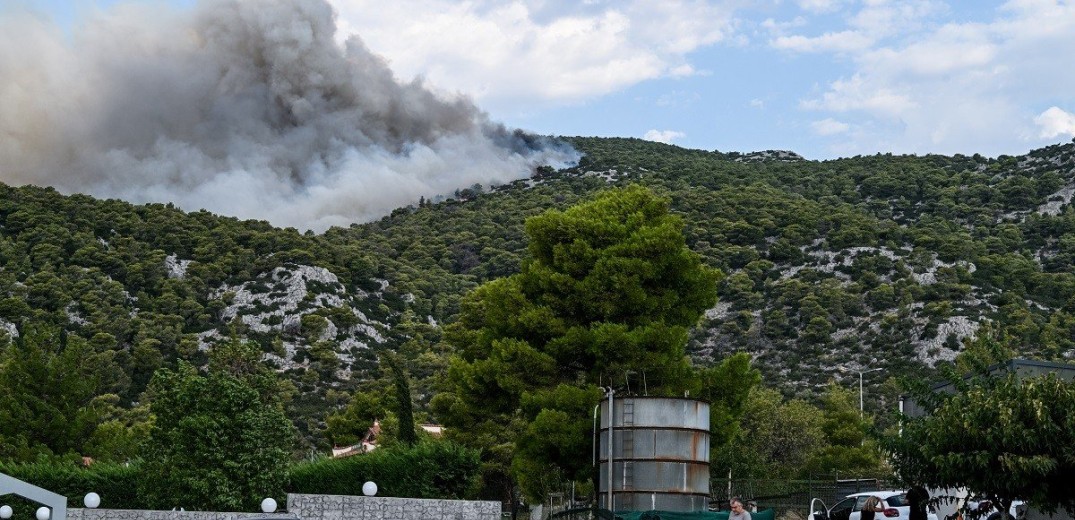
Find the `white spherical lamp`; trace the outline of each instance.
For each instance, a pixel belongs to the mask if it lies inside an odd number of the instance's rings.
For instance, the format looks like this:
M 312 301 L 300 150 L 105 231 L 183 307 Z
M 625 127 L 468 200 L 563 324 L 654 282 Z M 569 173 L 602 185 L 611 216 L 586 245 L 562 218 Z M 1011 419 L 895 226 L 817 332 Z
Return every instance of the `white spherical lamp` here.
M 91 492 L 86 494 L 84 498 L 84 503 L 85 507 L 91 509 L 99 507 L 101 499 L 99 495 L 95 492 Z
M 48 507 L 43 506 L 38 508 L 36 512 L 36 516 L 37 520 L 49 520 L 51 511 Z
M 7 505 L 2 505 L 4 506 L 0 506 L 0 519 L 8 520 L 13 515 L 13 511 L 11 507 Z
M 267 513 L 271 513 L 275 512 L 278 506 L 277 502 L 273 498 L 269 497 L 264 499 L 261 503 L 261 508 L 262 512 Z
M 375 483 L 371 481 L 368 481 L 363 484 L 362 489 L 364 496 L 375 496 L 378 489 Z

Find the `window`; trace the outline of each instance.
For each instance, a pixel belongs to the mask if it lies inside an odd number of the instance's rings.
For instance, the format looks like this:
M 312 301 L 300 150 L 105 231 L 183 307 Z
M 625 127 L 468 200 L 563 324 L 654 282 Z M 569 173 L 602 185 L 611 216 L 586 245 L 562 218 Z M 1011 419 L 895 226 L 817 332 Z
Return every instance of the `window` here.
M 839 502 L 831 508 L 827 520 L 849 520 L 853 510 L 856 500 L 853 496 Z

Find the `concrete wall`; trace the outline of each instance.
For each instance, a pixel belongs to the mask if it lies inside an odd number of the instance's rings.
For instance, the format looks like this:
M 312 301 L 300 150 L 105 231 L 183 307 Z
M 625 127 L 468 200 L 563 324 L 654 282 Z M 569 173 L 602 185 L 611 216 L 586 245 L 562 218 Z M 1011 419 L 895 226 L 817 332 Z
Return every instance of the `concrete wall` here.
M 254 513 L 185 511 L 118 510 L 110 509 L 85 509 L 71 508 L 67 510 L 67 520 L 496 520 L 500 518 L 501 507 L 498 501 L 471 501 L 328 495 L 309 495 L 289 494 L 287 500 L 287 513 Z

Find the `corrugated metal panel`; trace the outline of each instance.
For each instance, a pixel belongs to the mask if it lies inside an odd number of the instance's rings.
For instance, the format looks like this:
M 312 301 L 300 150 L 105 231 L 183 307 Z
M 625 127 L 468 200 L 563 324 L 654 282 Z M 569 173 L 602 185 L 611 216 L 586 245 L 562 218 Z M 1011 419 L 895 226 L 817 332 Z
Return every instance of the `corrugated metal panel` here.
M 612 488 L 615 510 L 644 510 L 655 509 L 684 512 L 705 510 L 708 504 L 709 486 L 709 404 L 698 400 L 670 398 L 627 397 L 614 399 Z M 602 503 L 607 503 L 609 473 L 608 462 L 608 400 L 601 404 L 601 433 L 599 437 L 599 493 Z
M 697 461 L 708 462 L 709 440 L 709 433 L 696 430 L 660 430 L 652 428 L 632 428 L 633 439 L 620 433 L 628 430 L 617 427 L 614 442 L 614 454 L 618 460 L 625 457 L 625 453 L 631 453 L 631 459 L 651 459 Z M 606 429 L 604 435 L 600 436 L 599 452 L 601 460 L 607 460 L 608 449 L 607 445 L 608 437 Z M 633 443 L 633 447 L 629 449 L 624 448 L 624 441 Z
M 667 494 L 636 492 L 623 492 L 614 495 L 614 511 L 640 511 L 653 510 L 687 512 L 708 510 L 708 497 L 700 495 Z
M 709 431 L 709 404 L 703 401 L 680 398 L 628 397 L 622 398 L 618 396 L 613 400 L 616 414 L 616 429 L 625 426 L 623 422 L 625 401 L 634 401 L 634 417 L 631 426 L 664 428 L 671 427 L 688 428 Z M 608 426 L 607 399 L 601 403 L 600 427 L 605 430 Z
M 668 493 L 709 494 L 710 488 L 709 464 L 703 463 L 670 462 L 656 461 L 617 461 L 613 464 L 613 491 L 639 491 Z M 605 492 L 608 488 L 607 466 L 602 466 L 606 469 L 600 476 L 600 489 Z M 622 475 L 633 475 L 632 482 L 625 483 Z

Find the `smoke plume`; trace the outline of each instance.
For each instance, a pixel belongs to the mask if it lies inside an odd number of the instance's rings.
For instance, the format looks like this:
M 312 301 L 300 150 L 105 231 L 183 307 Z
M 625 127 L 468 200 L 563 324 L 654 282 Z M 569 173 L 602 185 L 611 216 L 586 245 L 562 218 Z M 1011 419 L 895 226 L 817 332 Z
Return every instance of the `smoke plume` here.
M 565 165 L 578 157 L 569 147 L 509 130 L 494 124 L 466 98 L 444 99 L 418 81 L 398 82 L 385 61 L 372 53 L 354 36 L 342 46 L 335 41 L 334 12 L 324 0 L 211 0 L 183 12 L 144 4 L 119 6 L 94 17 L 67 34 L 48 21 L 27 13 L 4 16 L 0 24 L 0 180 L 9 184 L 50 185 L 60 190 L 142 202 L 173 202 L 187 210 L 199 209 L 320 231 L 332 226 L 371 220 L 424 197 L 431 198 L 479 183 L 489 185 L 526 177 L 537 164 Z

